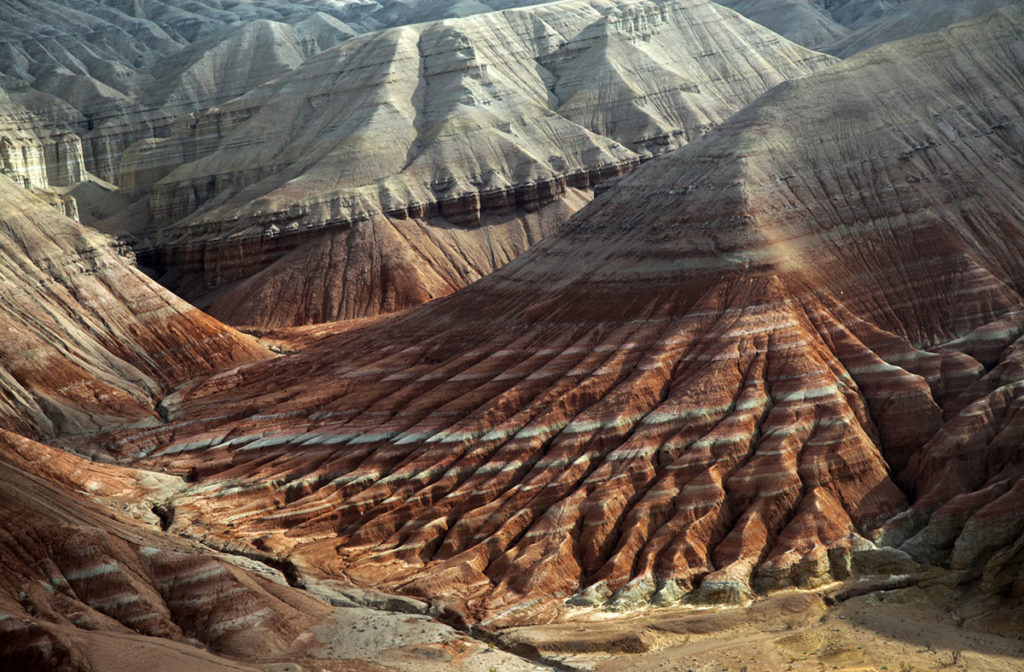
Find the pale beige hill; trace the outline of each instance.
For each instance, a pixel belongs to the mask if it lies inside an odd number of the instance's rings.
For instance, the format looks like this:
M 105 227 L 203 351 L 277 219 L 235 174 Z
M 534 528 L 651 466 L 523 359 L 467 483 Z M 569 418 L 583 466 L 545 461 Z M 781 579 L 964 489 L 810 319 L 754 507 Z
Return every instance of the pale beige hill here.
M 310 60 L 296 71 L 233 101 L 177 122 L 173 136 L 135 144 L 122 160 L 120 182 L 125 190 L 148 198 L 154 229 L 143 243 L 147 262 L 171 274 L 164 280 L 190 296 L 260 273 L 273 261 L 276 267 L 214 303 L 214 314 L 244 324 L 270 326 L 372 314 L 389 306 L 401 308 L 459 287 L 498 267 L 526 246 L 509 240 L 535 240 L 550 229 L 524 228 L 525 214 L 540 209 L 543 222 L 559 219 L 550 206 L 571 211 L 596 181 L 628 170 L 638 162 L 695 139 L 776 83 L 826 67 L 832 59 L 801 48 L 706 0 L 569 1 L 407 27 L 357 37 Z M 277 316 L 240 309 L 249 296 L 276 293 L 298 273 L 284 265 L 283 256 L 307 245 L 319 246 L 316 264 L 300 271 L 338 290 L 314 293 L 301 301 L 324 309 Z M 383 230 L 380 267 L 405 269 L 390 280 L 374 270 L 360 282 L 366 260 L 351 257 L 344 242 L 327 258 L 324 241 L 341 229 L 343 239 L 367 240 Z M 485 227 L 496 222 L 509 231 L 430 231 L 430 227 Z M 424 249 L 445 237 L 459 240 L 443 257 Z
M 0 424 L 34 437 L 94 429 L 112 422 L 157 417 L 154 408 L 168 388 L 200 374 L 268 356 L 254 341 L 208 317 L 155 284 L 133 266 L 130 253 L 116 248 L 113 241 L 59 214 L 53 207 L 5 177 L 0 177 L 0 327 L 5 335 L 0 341 Z
M 300 1 L 150 0 L 143 2 L 120 2 L 116 0 L 11 0 L 0 5 L 0 86 L 17 93 L 19 101 L 41 117 L 85 139 L 87 169 L 106 180 L 115 182 L 121 153 L 133 141 L 164 134 L 174 117 L 233 98 L 255 85 L 294 68 L 301 61 L 356 34 L 390 26 L 493 10 L 489 3 L 311 0 Z M 501 7 L 524 3 L 500 2 Z

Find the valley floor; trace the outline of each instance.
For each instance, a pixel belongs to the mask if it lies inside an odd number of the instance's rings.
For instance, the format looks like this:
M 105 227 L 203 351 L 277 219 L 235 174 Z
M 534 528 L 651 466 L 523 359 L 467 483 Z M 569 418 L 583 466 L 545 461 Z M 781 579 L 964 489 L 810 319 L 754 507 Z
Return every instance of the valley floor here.
M 972 601 L 941 585 L 869 592 L 828 607 L 820 594 L 802 591 L 782 592 L 744 608 L 686 609 L 654 609 L 625 617 L 612 618 L 603 613 L 580 614 L 567 623 L 518 629 L 505 633 L 507 639 L 528 643 L 545 655 L 559 657 L 572 668 L 608 672 L 798 672 L 818 670 L 920 672 L 936 670 L 1019 671 L 1024 663 L 1022 615 L 991 601 Z

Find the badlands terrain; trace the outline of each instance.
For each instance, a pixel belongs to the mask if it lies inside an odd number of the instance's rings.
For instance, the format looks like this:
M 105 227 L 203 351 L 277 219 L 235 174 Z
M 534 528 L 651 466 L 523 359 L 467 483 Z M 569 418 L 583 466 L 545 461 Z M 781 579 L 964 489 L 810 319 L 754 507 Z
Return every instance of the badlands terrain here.
M 0 555 L 0 660 L 6 670 L 309 670 L 1019 670 L 1024 658 L 1024 7 L 1019 2 L 575 0 L 545 3 L 181 0 L 0 4 Z

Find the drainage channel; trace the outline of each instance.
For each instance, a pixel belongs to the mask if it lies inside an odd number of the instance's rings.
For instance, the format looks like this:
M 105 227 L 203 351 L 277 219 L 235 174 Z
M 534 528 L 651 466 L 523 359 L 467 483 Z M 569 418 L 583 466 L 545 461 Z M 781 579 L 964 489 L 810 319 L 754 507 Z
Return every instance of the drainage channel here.
M 587 668 L 573 666 L 543 654 L 532 647 L 509 644 L 496 633 L 466 622 L 462 614 L 438 602 L 422 603 L 422 609 L 416 605 L 417 600 L 375 591 L 364 591 L 360 589 L 332 597 L 333 591 L 316 588 L 316 582 L 311 586 L 292 561 L 265 553 L 222 547 L 183 533 L 181 536 L 201 544 L 220 554 L 239 557 L 262 564 L 282 575 L 289 586 L 306 591 L 312 595 L 337 607 L 361 607 L 387 613 L 420 615 L 425 616 L 485 645 L 535 665 L 547 668 L 556 672 L 587 672 Z M 173 519 L 173 509 L 159 507 L 165 512 Z M 355 591 L 363 593 L 376 599 L 359 598 Z M 162 522 L 167 514 L 158 514 Z

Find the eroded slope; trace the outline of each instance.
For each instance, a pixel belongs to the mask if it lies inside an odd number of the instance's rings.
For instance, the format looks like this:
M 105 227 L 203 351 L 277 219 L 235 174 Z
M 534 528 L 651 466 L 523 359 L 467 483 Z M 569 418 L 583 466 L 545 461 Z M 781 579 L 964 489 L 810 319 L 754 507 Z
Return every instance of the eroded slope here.
M 214 315 L 240 323 L 273 326 L 366 315 L 410 305 L 464 285 L 497 268 L 582 204 L 595 182 L 631 169 L 639 160 L 679 146 L 699 136 L 776 83 L 825 67 L 832 59 L 797 46 L 706 0 L 592 2 L 572 1 L 394 29 L 357 37 L 309 61 L 297 72 L 193 118 L 179 120 L 173 136 L 135 145 L 122 160 L 120 184 L 139 195 L 147 194 L 155 229 L 143 243 L 150 264 L 172 272 L 164 280 L 192 297 L 218 286 L 250 278 L 211 304 Z M 282 287 L 310 298 L 297 314 L 268 315 L 245 297 L 272 294 Z M 383 272 L 374 269 L 360 282 L 364 257 L 350 251 L 372 237 L 378 240 Z M 308 264 L 297 274 L 295 257 L 274 263 L 291 251 Z M 327 278 L 331 291 L 303 278 Z
M 69 219 L 7 177 L 0 177 L 0 319 L 4 336 L 0 341 L 0 414 L 4 427 L 37 437 L 96 429 L 111 422 L 157 417 L 153 409 L 162 395 L 174 385 L 221 368 L 266 357 L 270 354 L 251 339 L 205 315 L 157 285 L 134 267 L 130 253 L 117 248 L 112 240 Z
M 201 483 L 176 500 L 175 528 L 215 539 L 249 540 L 295 561 L 303 569 L 451 600 L 471 616 L 498 624 L 550 618 L 563 602 L 616 606 L 742 600 L 755 592 L 788 585 L 813 586 L 856 572 L 906 573 L 915 566 L 906 552 L 875 546 L 881 537 L 922 559 L 996 576 L 998 586 L 1014 585 L 1021 521 L 1011 502 L 1021 488 L 1011 446 L 1020 444 L 1017 356 L 1024 282 L 1021 184 L 1024 179 L 1022 11 L 1009 9 L 935 35 L 872 50 L 836 67 L 775 90 L 701 140 L 641 168 L 578 214 L 563 230 L 472 288 L 407 314 L 341 333 L 300 354 L 221 375 L 181 390 L 165 404 L 172 423 L 150 431 L 119 434 L 112 447 L 122 455 L 180 472 L 195 468 Z M 1000 521 L 998 545 L 977 540 L 985 521 Z M 972 470 L 958 470 L 960 455 L 971 455 Z
M 800 44 L 845 58 L 875 45 L 929 32 L 982 15 L 997 8 L 1013 4 L 1012 0 L 827 0 L 721 0 L 720 3 Z

